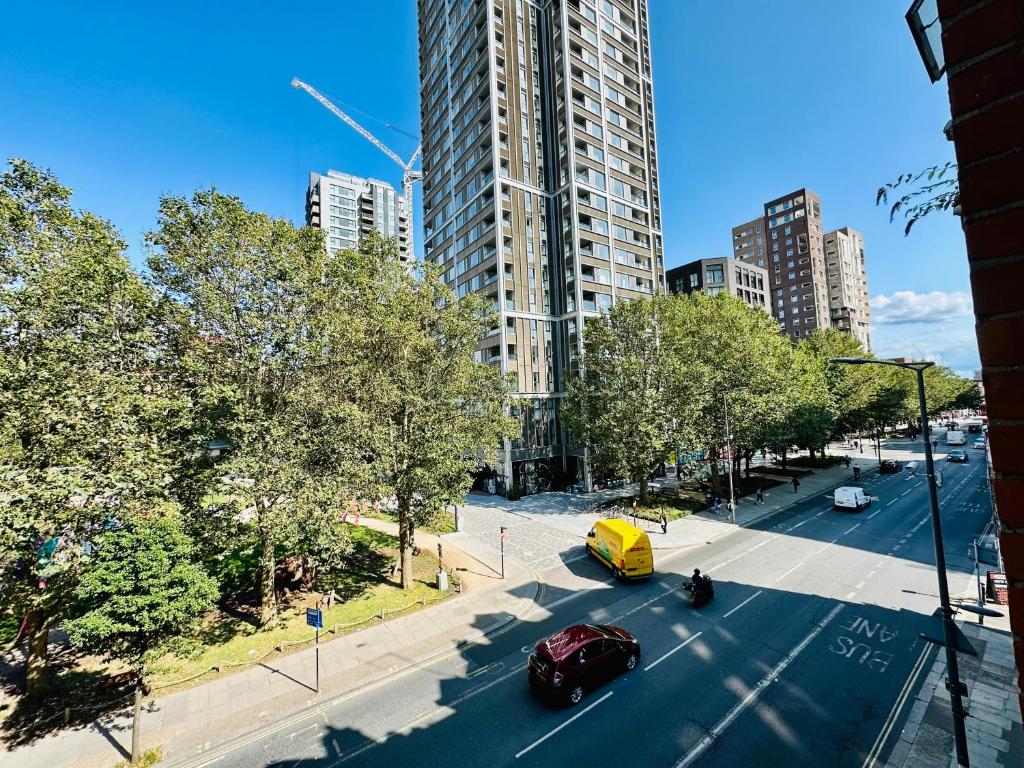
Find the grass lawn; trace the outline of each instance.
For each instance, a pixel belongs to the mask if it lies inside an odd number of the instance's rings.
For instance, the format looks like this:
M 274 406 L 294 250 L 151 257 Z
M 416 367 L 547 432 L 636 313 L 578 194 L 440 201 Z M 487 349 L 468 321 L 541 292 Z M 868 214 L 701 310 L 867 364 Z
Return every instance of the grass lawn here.
M 349 530 L 357 549 L 346 572 L 319 580 L 317 586 L 321 590 L 335 589 L 340 601 L 324 612 L 324 629 L 321 635 L 321 642 L 368 625 L 379 619 L 382 609 L 387 617 L 422 608 L 424 599 L 436 601 L 440 595 L 434 586 L 437 569 L 437 558 L 424 550 L 414 559 L 414 588 L 406 593 L 398 585 L 398 575 L 392 580 L 389 571 L 397 556 L 397 538 L 362 526 L 354 526 Z M 205 619 L 200 635 L 203 650 L 190 658 L 167 656 L 156 664 L 149 683 L 163 694 L 188 685 L 185 679 L 202 674 L 198 682 L 231 672 L 248 662 L 280 654 L 279 647 L 284 643 L 286 653 L 309 645 L 315 637 L 315 631 L 306 625 L 305 608 L 315 606 L 317 594 L 295 592 L 281 609 L 279 620 L 272 626 L 262 630 L 257 627 L 250 611 L 219 611 Z M 201 674 L 216 666 L 218 671 Z
M 454 515 L 448 511 L 444 511 L 425 524 L 418 526 L 416 530 L 423 530 L 436 535 L 441 535 L 456 532 Z M 385 511 L 381 511 L 380 519 L 389 521 L 398 524 L 398 516 Z M 376 513 L 372 517 L 377 518 Z

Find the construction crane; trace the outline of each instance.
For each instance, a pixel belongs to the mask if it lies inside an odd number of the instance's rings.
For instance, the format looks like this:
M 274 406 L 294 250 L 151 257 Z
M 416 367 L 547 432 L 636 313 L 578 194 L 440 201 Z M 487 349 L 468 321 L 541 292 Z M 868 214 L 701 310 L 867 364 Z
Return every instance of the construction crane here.
M 310 85 L 294 77 L 291 82 L 292 87 L 304 90 L 311 96 L 340 119 L 351 127 L 395 162 L 403 171 L 402 183 L 403 197 L 402 211 L 409 228 L 409 248 L 411 256 L 410 263 L 414 261 L 413 239 L 412 186 L 414 182 L 422 181 L 422 172 L 413 170 L 413 166 L 421 154 L 422 142 L 418 146 L 408 161 L 403 161 L 401 157 Z

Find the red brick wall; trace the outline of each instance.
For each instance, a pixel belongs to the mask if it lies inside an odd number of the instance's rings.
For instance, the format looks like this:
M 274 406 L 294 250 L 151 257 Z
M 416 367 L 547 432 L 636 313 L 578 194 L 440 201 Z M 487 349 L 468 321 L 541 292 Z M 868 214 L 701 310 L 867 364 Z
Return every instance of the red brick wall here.
M 959 169 L 962 217 L 969 259 L 978 338 L 989 417 L 996 506 L 1001 523 L 1000 542 L 1009 584 L 1011 626 L 1014 636 L 1019 690 L 1024 691 L 1024 448 L 1024 0 L 938 0 L 943 29 L 942 40 L 952 117 L 952 133 Z

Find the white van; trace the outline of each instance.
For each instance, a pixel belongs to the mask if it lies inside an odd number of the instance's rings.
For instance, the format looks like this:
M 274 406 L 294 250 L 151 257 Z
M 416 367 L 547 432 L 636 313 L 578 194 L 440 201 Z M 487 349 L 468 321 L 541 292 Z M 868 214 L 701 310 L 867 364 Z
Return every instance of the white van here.
M 966 438 L 964 432 L 960 430 L 949 430 L 946 434 L 946 444 L 949 446 L 958 446 L 966 444 Z
M 834 508 L 839 509 L 852 509 L 859 511 L 871 505 L 871 498 L 863 488 L 857 487 L 838 487 L 834 493 Z

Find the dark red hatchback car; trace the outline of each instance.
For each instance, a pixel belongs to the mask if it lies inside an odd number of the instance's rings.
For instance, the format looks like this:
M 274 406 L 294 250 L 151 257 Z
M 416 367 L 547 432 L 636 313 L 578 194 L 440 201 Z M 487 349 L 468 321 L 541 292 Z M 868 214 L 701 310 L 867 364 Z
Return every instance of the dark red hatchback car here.
M 578 704 L 586 691 L 623 672 L 633 670 L 640 661 L 640 644 L 627 630 L 610 625 L 596 625 L 582 624 L 572 626 L 539 643 L 529 657 L 528 677 L 531 688 L 535 693 L 569 704 Z

